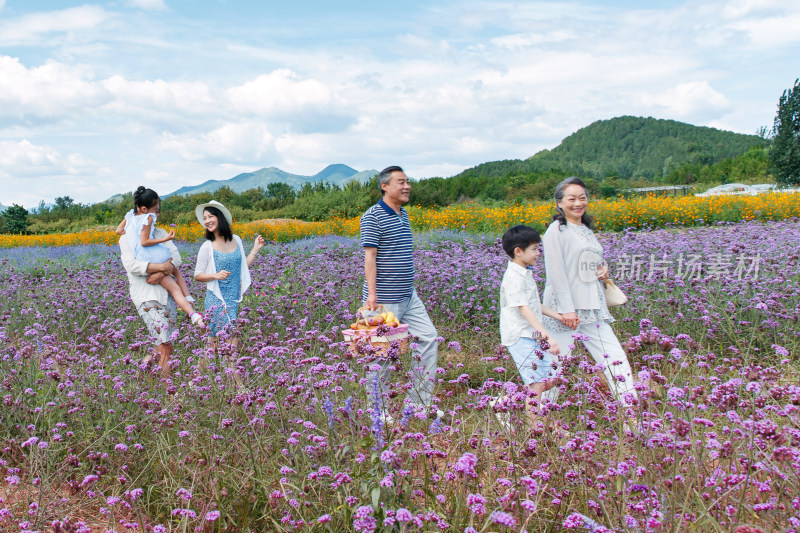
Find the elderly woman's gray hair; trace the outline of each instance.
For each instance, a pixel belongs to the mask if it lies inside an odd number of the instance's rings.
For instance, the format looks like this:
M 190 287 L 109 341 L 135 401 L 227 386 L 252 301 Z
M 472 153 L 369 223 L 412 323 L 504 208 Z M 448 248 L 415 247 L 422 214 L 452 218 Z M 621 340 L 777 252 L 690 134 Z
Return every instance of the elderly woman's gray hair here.
M 382 187 L 383 184 L 389 184 L 391 178 L 392 172 L 404 172 L 400 166 L 389 166 L 381 171 L 378 175 L 378 185 L 382 196 L 385 192 Z
M 573 176 L 564 179 L 555 187 L 554 198 L 556 202 L 556 209 L 557 213 L 553 215 L 552 220 L 558 220 L 561 225 L 566 225 L 567 222 L 565 214 L 558 204 L 564 198 L 566 188 L 571 185 L 577 185 L 583 188 L 587 196 L 589 195 L 587 186 L 585 184 L 580 178 Z M 584 212 L 581 217 L 581 222 L 592 230 L 592 218 Z

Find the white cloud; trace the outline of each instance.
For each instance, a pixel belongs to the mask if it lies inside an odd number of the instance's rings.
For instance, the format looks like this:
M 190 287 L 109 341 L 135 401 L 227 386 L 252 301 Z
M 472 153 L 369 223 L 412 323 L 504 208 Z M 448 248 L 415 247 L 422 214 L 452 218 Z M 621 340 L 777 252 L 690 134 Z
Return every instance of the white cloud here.
M 43 36 L 52 33 L 60 33 L 84 30 L 97 27 L 109 20 L 112 16 L 101 7 L 86 5 L 57 11 L 43 12 L 25 15 L 15 19 L 8 19 L 0 22 L 0 44 L 15 44 L 34 43 Z
M 349 102 L 335 92 L 329 85 L 312 78 L 303 78 L 289 69 L 278 69 L 268 74 L 262 74 L 253 80 L 229 89 L 224 93 L 231 110 L 237 113 L 241 120 L 251 120 L 254 115 L 269 122 L 274 129 L 279 129 L 285 132 L 307 133 L 343 131 L 356 121 Z
M 719 117 L 730 108 L 730 103 L 725 96 L 711 87 L 707 81 L 682 83 L 659 93 L 639 95 L 639 99 L 642 104 L 655 108 L 659 108 L 663 110 L 662 116 L 678 119 L 682 119 L 703 117 L 702 123 Z
M 800 42 L 800 35 L 797 30 L 800 25 L 800 3 L 781 0 L 731 0 L 724 4 L 720 12 L 721 23 L 718 31 L 727 33 L 733 39 L 741 39 L 741 34 L 745 35 L 749 43 L 759 49 L 772 49 Z
M 7 178 L 19 178 L 44 176 L 51 177 L 67 175 L 77 175 L 98 168 L 97 164 L 81 155 L 75 153 L 64 156 L 58 151 L 50 147 L 35 145 L 26 139 L 17 142 L 11 141 L 0 141 L 0 176 Z
M 5 0 L 0 0 L 0 10 L 2 10 L 5 4 Z
M 163 125 L 170 119 L 179 130 L 182 126 L 181 117 L 196 120 L 199 115 L 207 119 L 219 115 L 218 96 L 214 95 L 208 85 L 199 81 L 175 81 L 155 80 L 131 81 L 117 74 L 100 81 L 93 80 L 94 74 L 88 68 L 68 65 L 50 60 L 42 66 L 28 68 L 16 58 L 0 55 L 0 126 L 4 117 L 22 121 L 41 120 L 57 121 L 75 117 L 77 112 L 83 111 L 83 121 L 99 114 L 95 110 L 102 109 L 102 114 L 105 118 L 122 115 L 138 124 L 157 123 Z
M 234 109 L 242 113 L 253 113 L 264 116 L 285 117 L 303 113 L 338 113 L 340 108 L 346 107 L 346 102 L 332 93 L 330 88 L 323 83 L 314 79 L 303 79 L 290 69 L 279 69 L 267 74 L 260 75 L 254 80 L 228 90 L 226 95 Z
M 797 6 L 795 2 L 788 2 L 784 0 L 730 0 L 723 5 L 722 13 L 725 18 L 736 18 L 752 16 L 753 14 L 778 11 L 783 12 L 787 10 L 797 10 Z
M 489 42 L 496 47 L 507 49 L 513 51 L 517 51 L 549 43 L 561 43 L 576 38 L 576 35 L 572 31 L 558 30 L 546 33 L 516 33 L 494 38 Z
M 0 116 L 32 117 L 55 117 L 67 115 L 102 103 L 106 99 L 105 90 L 86 80 L 91 75 L 84 68 L 68 66 L 54 61 L 49 61 L 43 65 L 29 69 L 20 63 L 18 59 L 6 56 L 0 56 Z
M 406 34 L 398 37 L 397 41 L 405 56 L 411 52 L 421 57 L 431 58 L 437 56 L 452 57 L 457 52 L 446 39 L 432 39 L 413 34 Z
M 52 201 L 57 196 L 69 195 L 79 201 L 85 203 L 87 196 L 94 196 L 97 202 L 103 198 L 97 198 L 98 189 L 113 190 L 119 183 L 108 179 L 111 174 L 110 169 L 78 153 L 63 154 L 53 147 L 34 144 L 24 138 L 20 141 L 0 141 L 0 181 L 3 185 L 3 195 L 4 203 L 16 203 L 30 208 L 36 206 L 40 200 Z
M 163 0 L 127 0 L 127 4 L 134 7 L 147 10 L 162 11 L 167 10 L 167 7 Z
M 800 13 L 759 18 L 747 18 L 729 23 L 729 28 L 746 33 L 751 43 L 760 48 L 772 48 L 800 42 L 800 33 L 798 29 L 800 25 Z
M 229 123 L 205 134 L 197 135 L 184 134 L 179 135 L 164 133 L 157 146 L 164 152 L 174 152 L 184 159 L 191 161 L 228 162 L 244 162 L 256 164 L 260 161 L 271 156 L 275 153 L 275 140 L 273 136 L 263 123 Z
M 207 85 L 200 81 L 190 82 L 181 81 L 169 82 L 162 80 L 130 81 L 116 74 L 100 83 L 116 99 L 106 107 L 116 111 L 141 115 L 143 110 L 175 111 L 191 115 L 211 112 L 214 106 L 215 99 Z

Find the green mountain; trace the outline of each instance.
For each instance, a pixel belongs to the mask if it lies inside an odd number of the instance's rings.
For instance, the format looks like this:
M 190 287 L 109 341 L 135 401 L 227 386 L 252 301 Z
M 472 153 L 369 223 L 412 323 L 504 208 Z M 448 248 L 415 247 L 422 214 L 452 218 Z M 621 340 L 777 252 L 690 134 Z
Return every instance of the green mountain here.
M 312 184 L 320 182 L 342 185 L 355 180 L 364 183 L 376 175 L 378 171 L 374 170 L 358 171 L 344 164 L 332 164 L 313 176 L 307 176 L 292 174 L 275 167 L 263 168 L 253 172 L 243 173 L 226 180 L 209 180 L 199 185 L 183 187 L 171 193 L 161 196 L 164 198 L 176 195 L 182 196 L 204 192 L 214 192 L 225 185 L 235 192 L 240 193 L 246 190 L 260 187 L 265 190 L 269 183 L 285 183 L 297 189 L 308 183 Z
M 625 116 L 606 120 L 600 120 L 580 129 L 566 138 L 556 147 L 551 150 L 544 150 L 525 160 L 510 160 L 485 163 L 467 170 L 458 175 L 474 177 L 483 176 L 494 177 L 537 172 L 545 172 L 556 169 L 569 173 L 601 179 L 609 177 L 660 179 L 678 167 L 688 164 L 710 165 L 743 154 L 754 145 L 763 145 L 766 141 L 759 136 L 740 134 L 708 127 L 696 126 L 671 120 Z

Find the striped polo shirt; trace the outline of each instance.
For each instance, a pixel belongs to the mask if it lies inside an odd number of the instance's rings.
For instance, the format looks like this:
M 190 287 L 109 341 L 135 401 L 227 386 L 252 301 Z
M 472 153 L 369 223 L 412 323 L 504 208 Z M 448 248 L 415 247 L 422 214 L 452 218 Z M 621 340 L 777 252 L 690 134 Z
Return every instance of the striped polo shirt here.
M 376 290 L 379 303 L 396 303 L 410 297 L 414 289 L 413 240 L 407 211 L 401 207 L 399 215 L 381 199 L 378 203 L 367 210 L 361 217 L 360 232 L 362 247 L 377 247 L 377 261 Z M 368 287 L 365 279 L 362 291 L 362 297 L 365 301 L 368 296 Z

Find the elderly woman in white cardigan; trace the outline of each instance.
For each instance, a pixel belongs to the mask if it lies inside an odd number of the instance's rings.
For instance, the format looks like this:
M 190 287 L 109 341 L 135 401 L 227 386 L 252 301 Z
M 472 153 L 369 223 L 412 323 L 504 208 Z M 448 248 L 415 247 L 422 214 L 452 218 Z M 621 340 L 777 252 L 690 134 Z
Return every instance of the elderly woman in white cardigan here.
M 250 269 L 258 253 L 265 244 L 264 238 L 257 234 L 251 253 L 245 255 L 242 239 L 231 231 L 232 217 L 228 209 L 219 202 L 213 201 L 196 207 L 197 220 L 206 228 L 206 240 L 198 252 L 194 279 L 207 284 L 205 303 L 206 314 L 210 314 L 209 327 L 215 342 L 219 332 L 235 321 L 238 313 L 238 306 L 251 283 Z M 231 343 L 236 344 L 239 340 L 234 337 Z
M 586 214 L 589 198 L 585 184 L 577 177 L 565 178 L 556 188 L 555 196 L 557 214 L 542 238 L 546 271 L 546 282 L 542 304 L 561 314 L 561 321 L 545 317 L 543 324 L 556 340 L 561 349 L 560 356 L 568 355 L 575 343 L 573 336 L 576 332 L 584 336 L 584 345 L 597 363 L 603 366 L 605 375 L 611 389 L 622 406 L 628 405 L 637 398 L 633 383 L 634 377 L 626 354 L 610 326 L 614 320 L 607 307 L 602 281 L 608 278 L 608 268 L 602 257 L 603 249 L 591 229 L 591 218 Z

